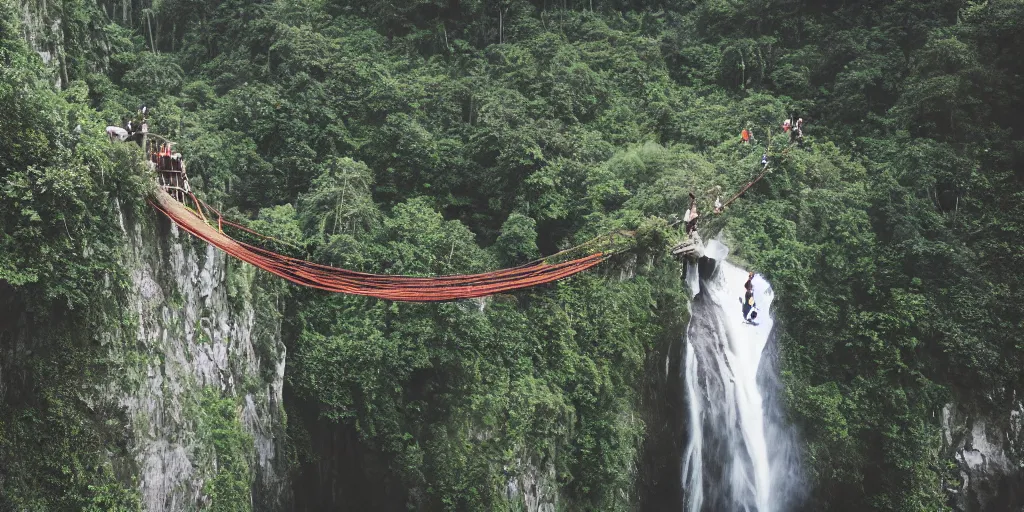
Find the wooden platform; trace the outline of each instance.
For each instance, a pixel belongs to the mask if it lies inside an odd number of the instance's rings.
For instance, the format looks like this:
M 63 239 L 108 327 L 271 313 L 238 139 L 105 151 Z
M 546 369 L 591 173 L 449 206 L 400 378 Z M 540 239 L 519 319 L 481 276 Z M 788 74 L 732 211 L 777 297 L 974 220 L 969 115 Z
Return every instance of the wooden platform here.
M 704 256 L 704 245 L 698 233 L 694 231 L 689 238 L 673 247 L 671 251 L 673 255 L 681 258 L 694 256 L 692 257 L 700 258 Z

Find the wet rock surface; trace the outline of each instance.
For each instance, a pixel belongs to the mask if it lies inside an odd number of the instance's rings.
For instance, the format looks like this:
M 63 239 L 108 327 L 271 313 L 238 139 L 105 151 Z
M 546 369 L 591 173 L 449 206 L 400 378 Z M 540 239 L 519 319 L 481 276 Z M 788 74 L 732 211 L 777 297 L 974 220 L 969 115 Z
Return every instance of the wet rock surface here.
M 285 365 L 285 348 L 279 337 L 272 336 L 274 329 L 260 331 L 265 339 L 258 339 L 257 318 L 251 303 L 228 300 L 228 272 L 245 273 L 237 278 L 251 282 L 254 272 L 237 264 L 230 267 L 225 255 L 209 245 L 195 243 L 161 219 L 147 230 L 141 223 L 129 223 L 127 230 L 132 250 L 127 261 L 136 293 L 132 313 L 137 316 L 137 354 L 135 367 L 127 366 L 123 382 L 110 386 L 123 389 L 117 400 L 127 411 L 140 489 L 146 510 L 192 510 L 207 503 L 203 487 L 217 470 L 216 453 L 203 436 L 200 406 L 202 391 L 210 389 L 237 402 L 237 419 L 252 441 L 251 471 L 255 480 L 252 486 L 259 510 L 283 510 L 289 501 L 282 454 L 283 438 L 282 390 Z M 260 357 L 257 342 L 275 347 L 272 358 Z
M 951 403 L 944 407 L 942 413 L 942 439 L 945 458 L 954 461 L 955 467 L 951 472 L 955 476 L 944 483 L 951 507 L 961 512 L 1003 511 L 1024 511 L 1024 420 L 1024 404 L 1019 397 L 1012 396 L 998 412 L 989 411 L 981 412 L 973 408 Z

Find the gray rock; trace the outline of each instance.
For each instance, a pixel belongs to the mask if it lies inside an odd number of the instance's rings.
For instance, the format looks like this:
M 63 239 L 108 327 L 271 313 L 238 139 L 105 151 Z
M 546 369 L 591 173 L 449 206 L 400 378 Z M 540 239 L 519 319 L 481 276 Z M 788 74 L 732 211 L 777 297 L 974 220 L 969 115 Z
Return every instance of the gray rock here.
M 558 487 L 554 465 L 549 461 L 545 464 L 537 464 L 534 460 L 520 459 L 514 475 L 510 476 L 506 482 L 505 495 L 509 502 L 521 504 L 527 512 L 555 512 L 558 508 Z M 506 468 L 506 472 L 512 468 Z
M 137 317 L 137 348 L 144 356 L 140 367 L 124 376 L 129 382 L 111 383 L 107 392 L 117 396 L 117 400 L 127 411 L 133 456 L 139 468 L 139 488 L 147 511 L 178 511 L 198 509 L 208 501 L 203 486 L 217 472 L 213 448 L 204 444 L 198 415 L 200 395 L 206 387 L 239 401 L 239 422 L 253 440 L 251 460 L 255 491 L 268 498 L 260 510 L 284 509 L 289 500 L 280 440 L 274 434 L 283 430 L 283 417 L 280 413 L 286 353 L 280 339 L 269 340 L 277 349 L 272 360 L 259 360 L 253 346 L 256 317 L 252 304 L 228 300 L 226 277 L 228 262 L 225 255 L 210 246 L 201 246 L 172 226 L 168 240 L 158 240 L 153 226 L 128 225 L 130 251 L 126 259 L 134 289 L 132 310 Z M 243 277 L 251 280 L 255 273 L 250 272 Z M 112 343 L 110 350 L 124 350 Z
M 943 407 L 942 424 L 943 457 L 954 462 L 956 478 L 945 482 L 945 489 L 955 510 L 966 512 L 997 511 L 1024 511 L 1024 429 L 1021 424 L 1024 413 L 1024 404 L 1014 393 L 1008 407 L 997 413 L 993 411 L 980 412 L 975 409 L 952 403 Z

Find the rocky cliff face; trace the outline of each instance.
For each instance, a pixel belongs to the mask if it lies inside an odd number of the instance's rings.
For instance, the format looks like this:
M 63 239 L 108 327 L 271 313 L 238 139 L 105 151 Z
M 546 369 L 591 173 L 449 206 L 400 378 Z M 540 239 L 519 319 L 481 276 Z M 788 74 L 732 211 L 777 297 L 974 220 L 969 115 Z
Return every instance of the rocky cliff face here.
M 962 404 L 950 404 L 943 408 L 942 429 L 944 454 L 947 460 L 954 460 L 956 465 L 952 473 L 957 477 L 946 483 L 946 491 L 955 510 L 966 512 L 995 511 L 1024 511 L 1024 401 L 1013 392 L 1009 398 L 998 412 L 992 411 L 982 412 Z
M 520 460 L 516 472 L 517 476 L 508 479 L 506 483 L 506 496 L 510 508 L 517 506 L 523 506 L 526 512 L 555 512 L 558 508 L 558 486 L 555 466 L 549 463 L 540 466 L 530 461 Z
M 19 0 L 18 4 L 21 21 L 22 36 L 47 65 L 53 69 L 55 86 L 61 87 L 85 72 L 103 72 L 109 67 L 110 45 L 101 23 L 96 22 L 110 14 L 116 14 L 116 8 L 99 1 L 72 3 L 56 0 Z
M 255 269 L 228 260 L 224 254 L 185 235 L 151 211 L 141 210 L 142 215 L 121 214 L 118 228 L 123 232 L 120 269 L 111 269 L 86 313 L 0 284 L 0 408 L 6 412 L 0 419 L 0 489 L 11 493 L 3 502 L 40 510 L 88 504 L 105 510 L 104 493 L 121 488 L 148 511 L 200 510 L 216 504 L 229 507 L 250 504 L 253 510 L 270 511 L 291 509 L 284 445 L 283 381 L 286 351 L 280 334 L 280 283 L 257 273 Z M 69 317 L 85 318 L 85 322 L 66 322 Z
M 135 293 L 131 313 L 137 316 L 137 349 L 133 364 L 126 364 L 122 383 L 111 382 L 110 393 L 119 393 L 118 402 L 126 409 L 132 438 L 131 453 L 139 472 L 137 478 L 146 510 L 189 510 L 208 502 L 208 483 L 216 478 L 226 456 L 216 433 L 212 433 L 211 401 L 228 401 L 236 414 L 226 422 L 238 427 L 239 438 L 248 441 L 249 449 L 243 455 L 250 471 L 254 505 L 261 510 L 283 509 L 289 500 L 284 476 L 282 391 L 286 352 L 280 337 L 280 324 L 274 299 L 267 291 L 254 289 L 255 269 L 232 262 L 211 246 L 194 242 L 162 218 L 153 226 L 127 222 L 123 225 L 131 247 L 127 263 Z M 257 313 L 261 300 L 266 308 Z
M 57 72 L 56 83 L 58 87 L 62 84 L 68 82 L 68 78 L 64 47 L 62 39 L 63 30 L 61 17 L 56 13 L 49 12 L 56 6 L 50 6 L 44 1 L 39 2 L 31 1 L 20 1 L 19 5 L 23 35 L 32 50 L 36 51 L 45 63 L 53 67 Z
M 96 422 L 80 428 L 105 431 L 100 436 L 108 446 L 106 456 L 121 482 L 135 482 L 145 510 L 196 510 L 218 500 L 227 502 L 250 501 L 256 510 L 281 510 L 290 507 L 290 488 L 285 480 L 283 390 L 285 350 L 280 331 L 279 282 L 263 281 L 254 268 L 229 261 L 223 253 L 194 240 L 148 211 L 141 219 L 122 212 L 119 228 L 127 241 L 121 268 L 129 279 L 124 297 L 114 300 L 119 283 L 105 283 L 112 297 L 95 297 L 105 318 L 95 320 L 96 332 L 73 333 L 53 320 L 65 314 L 31 315 L 16 296 L 0 301 L 7 311 L 0 315 L 0 347 L 8 356 L 0 364 L 0 398 L 15 403 L 39 393 L 33 381 L 32 365 L 47 364 L 49 350 L 61 350 L 55 340 L 72 340 L 76 347 L 86 347 L 98 341 L 103 347 L 84 360 L 102 370 L 82 372 L 76 399 L 84 403 Z M 22 36 L 53 70 L 58 88 L 84 72 L 105 70 L 111 53 L 102 26 L 117 15 L 128 23 L 130 3 L 88 2 L 76 3 L 48 0 L 18 0 Z

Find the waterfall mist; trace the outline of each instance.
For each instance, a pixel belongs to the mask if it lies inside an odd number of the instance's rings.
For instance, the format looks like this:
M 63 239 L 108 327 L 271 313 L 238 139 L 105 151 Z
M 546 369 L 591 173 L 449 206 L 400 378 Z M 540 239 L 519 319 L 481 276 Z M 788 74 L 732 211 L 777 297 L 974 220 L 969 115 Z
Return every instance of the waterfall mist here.
M 786 423 L 779 396 L 782 390 L 777 371 L 777 354 L 773 333 L 774 322 L 770 313 L 773 294 L 770 284 L 759 275 L 753 279 L 754 293 L 759 315 L 755 325 L 744 322 L 741 303 L 748 272 L 724 261 L 729 249 L 713 240 L 707 247 L 708 260 L 702 260 L 699 269 L 691 265 L 687 273 L 687 282 L 700 281 L 692 302 L 690 323 L 687 328 L 684 384 L 688 402 L 689 438 L 683 457 L 682 479 L 686 497 L 684 507 L 687 512 L 715 511 L 784 512 L 799 506 L 804 488 L 793 431 Z

